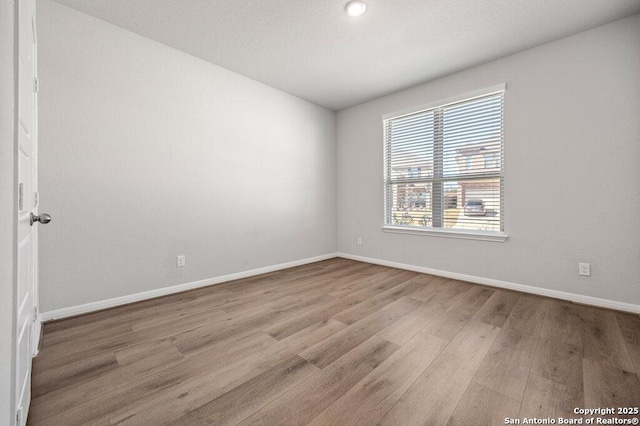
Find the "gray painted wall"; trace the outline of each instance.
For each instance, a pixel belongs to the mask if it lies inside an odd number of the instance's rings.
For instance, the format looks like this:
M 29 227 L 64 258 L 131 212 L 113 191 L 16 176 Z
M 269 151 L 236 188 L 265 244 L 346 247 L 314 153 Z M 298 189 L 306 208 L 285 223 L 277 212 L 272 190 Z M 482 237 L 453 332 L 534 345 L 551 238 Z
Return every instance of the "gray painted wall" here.
M 48 0 L 38 1 L 40 95 L 39 99 L 41 212 L 52 214 L 52 223 L 40 229 L 40 299 L 43 312 L 331 253 L 336 251 L 336 208 L 335 113 Z M 186 255 L 186 268 L 176 268 L 176 255 Z
M 635 221 L 640 207 L 640 125 L 636 117 L 640 108 L 640 14 L 339 112 L 336 154 L 334 113 L 50 1 L 39 0 L 40 137 L 42 211 L 52 214 L 54 221 L 41 229 L 41 311 L 47 311 L 330 253 L 340 252 L 631 303 L 640 304 L 640 233 Z M 505 114 L 506 188 L 505 197 L 506 243 L 498 243 L 382 233 L 382 115 L 470 92 L 506 82 Z M 591 262 L 592 277 L 577 276 L 577 262 Z M 175 268 L 175 255 L 187 255 L 187 267 Z M 362 236 L 364 245 L 355 245 L 356 236 Z
M 14 65 L 15 67 L 14 44 L 17 40 L 14 35 L 14 0 L 1 0 L 0 5 L 0 73 L 0 266 L 0 384 L 0 424 L 10 425 L 15 423 L 14 396 L 15 386 L 13 365 L 14 361 L 15 297 L 15 182 L 15 166 L 14 105 L 15 98 Z
M 640 14 L 501 59 L 404 91 L 338 112 L 338 248 L 340 252 L 395 262 L 630 303 L 640 304 L 640 166 Z M 481 89 L 503 82 L 507 84 L 505 99 L 505 229 L 510 237 L 508 242 L 501 243 L 386 233 L 381 230 L 383 219 L 383 160 L 381 116 Z M 577 262 L 591 262 L 592 277 L 580 277 L 577 273 Z M 363 237 L 363 246 L 356 246 L 357 236 Z

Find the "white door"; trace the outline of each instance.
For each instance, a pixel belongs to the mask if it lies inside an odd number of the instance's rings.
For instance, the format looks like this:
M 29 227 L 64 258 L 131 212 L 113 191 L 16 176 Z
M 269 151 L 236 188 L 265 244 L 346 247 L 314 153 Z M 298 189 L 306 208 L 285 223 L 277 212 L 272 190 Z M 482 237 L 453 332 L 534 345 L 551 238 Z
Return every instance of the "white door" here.
M 18 425 L 26 424 L 31 394 L 31 372 L 32 358 L 36 353 L 37 336 L 36 331 L 40 326 L 37 316 L 37 226 L 33 226 L 33 214 L 37 220 L 37 139 L 36 94 L 37 90 L 36 65 L 35 0 L 19 0 L 18 62 L 18 170 L 19 184 L 17 258 L 16 363 L 16 417 Z

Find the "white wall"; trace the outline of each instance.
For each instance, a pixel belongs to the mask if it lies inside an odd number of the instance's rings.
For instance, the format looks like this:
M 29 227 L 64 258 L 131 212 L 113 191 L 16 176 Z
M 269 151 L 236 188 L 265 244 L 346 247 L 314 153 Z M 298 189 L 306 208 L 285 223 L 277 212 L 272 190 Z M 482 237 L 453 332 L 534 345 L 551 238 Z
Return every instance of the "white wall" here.
M 335 113 L 50 1 L 38 1 L 40 95 L 39 99 L 41 212 L 52 214 L 52 223 L 40 229 L 40 289 L 41 311 L 49 311 L 331 253 L 336 251 L 336 214 Z M 176 255 L 186 255 L 186 268 L 176 268 Z
M 15 423 L 14 396 L 15 383 L 13 365 L 14 361 L 15 295 L 15 182 L 15 165 L 14 106 L 15 96 L 14 68 L 15 64 L 14 42 L 18 40 L 15 36 L 14 0 L 1 0 L 0 5 L 0 73 L 0 266 L 0 384 L 0 424 L 10 425 Z
M 636 304 L 640 304 L 640 44 L 640 14 L 461 72 L 426 84 L 341 111 L 338 115 L 338 250 L 344 253 L 548 289 Z M 474 91 L 503 82 L 507 84 L 505 99 L 505 229 L 510 237 L 508 242 L 502 243 L 384 233 L 381 229 L 383 218 L 383 184 L 382 115 Z M 592 277 L 578 277 L 577 262 L 591 262 Z M 357 235 L 363 238 L 363 246 L 355 245 Z

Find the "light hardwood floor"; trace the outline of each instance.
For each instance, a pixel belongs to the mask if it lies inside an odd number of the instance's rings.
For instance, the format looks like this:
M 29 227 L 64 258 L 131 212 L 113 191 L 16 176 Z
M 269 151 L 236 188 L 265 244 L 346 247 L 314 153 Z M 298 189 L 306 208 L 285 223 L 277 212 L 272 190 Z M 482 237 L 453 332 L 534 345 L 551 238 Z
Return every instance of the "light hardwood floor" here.
M 574 407 L 640 407 L 640 316 L 633 315 L 338 258 L 46 324 L 40 353 L 34 361 L 32 402 L 29 418 L 30 425 L 204 425 L 208 424 L 335 425 L 385 424 L 480 425 L 505 424 L 505 418 L 576 418 Z

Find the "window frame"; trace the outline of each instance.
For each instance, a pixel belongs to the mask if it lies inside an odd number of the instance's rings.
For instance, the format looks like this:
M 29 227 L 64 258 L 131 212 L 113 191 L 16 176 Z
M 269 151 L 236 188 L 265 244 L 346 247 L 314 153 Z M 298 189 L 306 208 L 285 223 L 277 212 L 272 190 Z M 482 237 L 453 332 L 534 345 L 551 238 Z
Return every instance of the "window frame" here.
M 501 84 L 442 100 L 392 113 L 382 116 L 383 138 L 383 195 L 384 202 L 382 231 L 387 232 L 444 237 L 500 242 L 504 242 L 509 238 L 505 231 L 504 206 L 504 106 L 506 95 L 506 84 Z M 435 223 L 442 225 L 444 206 L 439 206 L 436 213 L 436 206 L 432 206 L 432 227 L 408 226 L 394 225 L 387 222 L 391 214 L 391 204 L 388 177 L 388 151 L 387 128 L 386 124 L 388 120 L 394 119 L 431 110 L 436 114 L 448 106 L 462 102 L 493 95 L 499 93 L 503 95 L 503 107 L 502 136 L 501 147 L 502 157 L 500 163 L 500 231 L 464 230 L 451 228 L 433 227 Z M 442 167 L 441 161 L 434 157 L 433 172 L 433 179 L 437 181 L 442 178 L 437 170 Z M 434 147 L 434 156 L 437 151 Z M 439 185 L 443 185 L 442 180 Z

